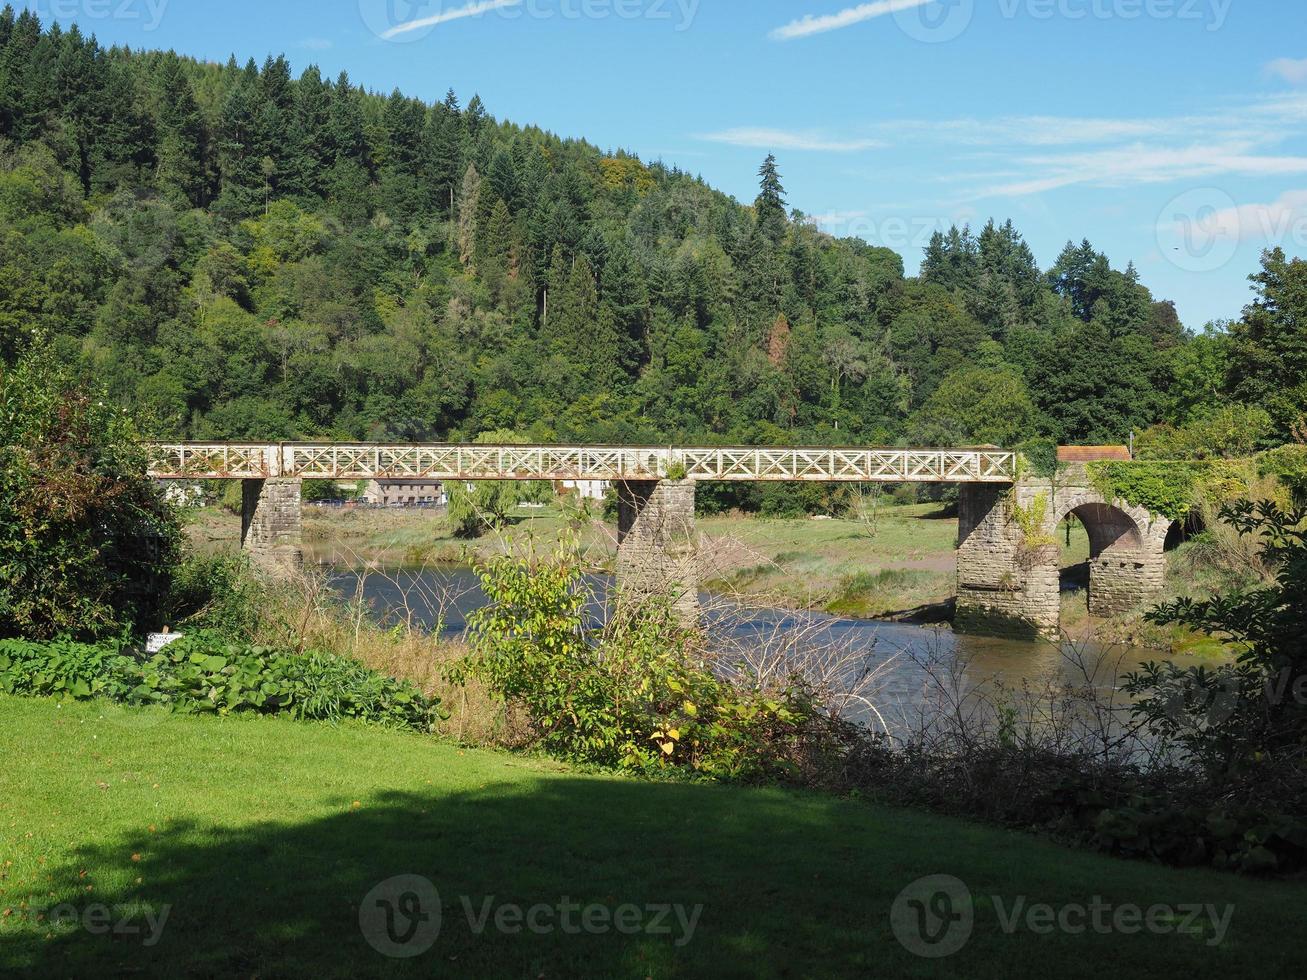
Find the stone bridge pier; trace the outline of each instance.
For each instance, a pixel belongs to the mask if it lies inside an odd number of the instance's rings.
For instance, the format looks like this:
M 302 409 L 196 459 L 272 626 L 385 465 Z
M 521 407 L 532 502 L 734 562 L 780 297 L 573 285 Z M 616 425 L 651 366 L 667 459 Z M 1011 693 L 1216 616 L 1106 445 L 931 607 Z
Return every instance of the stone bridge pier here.
M 664 598 L 670 601 L 677 616 L 688 625 L 698 625 L 701 611 L 698 594 L 699 576 L 695 544 L 695 480 L 663 481 L 619 481 L 616 486 L 619 513 L 618 527 L 617 582 L 626 595 L 636 601 Z
M 1060 622 L 1060 548 L 1057 536 L 1060 523 L 1071 514 L 1086 526 L 1090 543 L 1089 612 L 1098 618 L 1128 612 L 1156 599 L 1162 590 L 1165 566 L 1165 542 L 1173 522 L 1120 500 L 1108 500 L 1091 485 L 1082 467 L 1071 467 L 1054 480 L 1024 479 L 1015 485 L 969 484 L 960 487 L 956 629 L 960 631 L 1002 635 L 1056 637 Z
M 242 547 L 254 567 L 274 575 L 284 575 L 302 566 L 302 543 L 301 478 L 270 478 L 263 480 L 242 480 Z

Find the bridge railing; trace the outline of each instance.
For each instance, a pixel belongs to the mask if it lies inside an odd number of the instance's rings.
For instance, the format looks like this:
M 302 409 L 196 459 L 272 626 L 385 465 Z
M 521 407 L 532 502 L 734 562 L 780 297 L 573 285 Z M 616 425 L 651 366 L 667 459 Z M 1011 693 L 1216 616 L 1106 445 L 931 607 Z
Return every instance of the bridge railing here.
M 986 449 L 901 449 L 730 447 L 644 447 L 303 443 L 263 444 L 239 443 L 155 443 L 147 446 L 150 476 L 161 479 L 261 479 L 279 477 L 351 480 L 657 480 L 682 471 L 691 480 L 731 482 L 1014 482 L 1017 470 L 1016 453 Z

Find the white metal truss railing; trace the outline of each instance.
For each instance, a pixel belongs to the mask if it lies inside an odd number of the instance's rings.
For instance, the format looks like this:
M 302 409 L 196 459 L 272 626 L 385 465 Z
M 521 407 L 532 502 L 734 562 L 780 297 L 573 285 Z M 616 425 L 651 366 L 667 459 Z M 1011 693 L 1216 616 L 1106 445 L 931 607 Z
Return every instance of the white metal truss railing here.
M 255 479 L 285 477 L 314 479 L 449 480 L 652 480 L 683 470 L 687 478 L 703 481 L 746 482 L 898 482 L 1007 483 L 1016 480 L 1016 454 L 999 450 L 718 447 L 638 447 L 478 445 L 383 445 L 328 443 L 250 444 L 182 443 L 147 445 L 151 477 L 162 479 Z

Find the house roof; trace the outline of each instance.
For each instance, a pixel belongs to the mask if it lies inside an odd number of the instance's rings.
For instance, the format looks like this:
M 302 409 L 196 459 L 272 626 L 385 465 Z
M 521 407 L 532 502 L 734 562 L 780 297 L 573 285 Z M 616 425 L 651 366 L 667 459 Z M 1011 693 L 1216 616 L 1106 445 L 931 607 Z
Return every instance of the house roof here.
M 1063 463 L 1083 463 L 1097 461 L 1128 461 L 1132 459 L 1129 449 L 1125 446 L 1064 446 L 1058 448 L 1058 462 Z

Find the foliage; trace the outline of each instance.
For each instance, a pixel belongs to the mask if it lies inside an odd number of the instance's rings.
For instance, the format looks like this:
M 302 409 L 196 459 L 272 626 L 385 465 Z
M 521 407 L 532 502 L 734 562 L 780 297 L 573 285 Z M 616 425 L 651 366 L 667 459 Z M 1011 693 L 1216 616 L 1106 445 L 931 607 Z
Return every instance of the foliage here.
M 1307 259 L 1287 259 L 1283 249 L 1278 247 L 1263 253 L 1261 270 L 1249 277 L 1258 297 L 1244 310 L 1242 319 L 1231 326 L 1229 361 L 1230 383 L 1236 398 L 1266 408 L 1274 423 L 1274 436 L 1283 442 L 1291 438 L 1293 426 L 1302 421 L 1307 400 Z
M 286 57 L 218 65 L 167 53 L 105 48 L 77 31 L 47 28 L 26 9 L 0 16 L 0 291 L 0 362 L 13 363 L 35 325 L 52 335 L 60 353 L 102 377 L 112 396 L 149 414 L 152 436 L 242 439 L 460 440 L 503 428 L 536 442 L 806 444 L 888 445 L 910 440 L 1014 443 L 1044 433 L 1065 441 L 1112 441 L 1226 400 L 1224 335 L 1188 339 L 1169 304 L 1156 302 L 1130 266 L 1120 270 L 1088 242 L 1070 246 L 1044 271 L 1011 221 L 941 231 L 926 247 L 919 278 L 904 276 L 904 258 L 888 249 L 826 235 L 790 209 L 778 160 L 763 163 L 753 206 L 744 206 L 680 169 L 492 118 L 482 103 L 374 94 L 310 65 L 295 78 Z M 1287 329 L 1245 331 L 1277 357 L 1292 334 L 1291 299 L 1279 289 L 1270 318 Z M 1247 401 L 1280 416 L 1265 399 L 1292 400 L 1293 383 L 1248 393 Z M 765 497 L 740 491 L 728 506 L 758 509 Z M 479 510 L 503 513 L 496 499 Z
M 1198 484 L 1197 472 L 1194 466 L 1184 463 L 1158 462 L 1131 462 L 1101 461 L 1087 464 L 1087 470 L 1094 487 L 1109 501 L 1120 500 L 1174 520 L 1183 520 L 1193 507 L 1196 499 Z
M 1211 460 L 1187 462 L 1135 461 L 1100 461 L 1086 464 L 1088 475 L 1094 487 L 1108 500 L 1120 500 L 1175 521 L 1185 520 L 1201 502 L 1217 506 L 1247 493 L 1253 477 L 1253 467 L 1246 461 Z
M 1024 441 L 1015 446 L 1014 450 L 1024 458 L 1032 474 L 1043 479 L 1050 479 L 1055 476 L 1058 468 L 1058 447 L 1055 440 L 1044 438 L 1039 438 Z
M 1143 460 L 1194 460 L 1247 458 L 1254 453 L 1272 430 L 1271 416 L 1261 407 L 1233 403 L 1199 410 L 1186 424 L 1178 426 L 1164 424 L 1151 427 L 1138 435 L 1135 445 L 1136 458 Z
M 1307 506 L 1307 445 L 1293 444 L 1264 452 L 1258 459 L 1259 474 L 1264 477 L 1274 477 L 1290 491 L 1296 502 L 1303 506 Z
M 1054 544 L 1056 540 L 1046 527 L 1050 502 L 1048 492 L 1038 491 L 1028 506 L 1023 506 L 1016 498 L 1015 491 L 1010 491 L 1006 499 L 1006 505 L 1011 516 L 1021 532 L 1023 545 L 1026 549 L 1034 550 Z
M 293 653 L 229 642 L 215 634 L 197 632 L 175 641 L 149 659 L 131 655 L 115 644 L 86 645 L 64 641 L 45 643 L 17 640 L 0 641 L 0 691 L 14 695 L 67 697 L 76 700 L 101 697 L 136 706 L 162 706 L 181 713 L 285 713 L 297 719 L 338 721 L 349 718 L 426 732 L 439 720 L 439 702 L 423 697 L 413 686 L 386 678 L 349 659 L 321 653 Z
M 158 596 L 166 590 L 178 558 L 180 528 L 158 489 L 147 479 L 136 428 L 128 415 L 108 404 L 96 383 L 62 366 L 53 348 L 38 341 L 13 369 L 0 365 L 0 636 L 101 638 L 127 627 L 143 627 L 155 621 Z
M 779 690 L 739 690 L 717 676 L 699 654 L 695 635 L 678 624 L 671 609 L 663 603 L 642 604 L 637 611 L 619 609 L 604 627 L 589 623 L 582 573 L 574 550 L 566 547 L 551 561 L 500 555 L 478 569 L 489 602 L 469 622 L 472 653 L 462 670 L 487 682 L 502 698 L 524 710 L 541 747 L 565 759 L 647 773 L 678 771 L 719 778 L 781 778 L 794 771 L 800 760 L 834 751 L 833 729 L 804 683 L 793 677 Z
M 258 627 L 267 602 L 267 584 L 252 576 L 246 556 L 188 554 L 178 567 L 163 607 L 163 615 L 167 625 L 207 631 L 234 640 L 252 636 Z
M 1149 618 L 1158 624 L 1179 624 L 1229 642 L 1239 653 L 1236 665 L 1211 670 L 1153 663 L 1131 680 L 1131 691 L 1142 696 L 1136 710 L 1162 732 L 1181 741 L 1193 756 L 1223 775 L 1256 769 L 1264 762 L 1303 766 L 1301 755 L 1307 732 L 1307 638 L 1307 511 L 1286 512 L 1271 502 L 1244 502 L 1226 507 L 1220 516 L 1243 535 L 1262 538 L 1264 559 L 1277 571 L 1275 584 L 1201 601 L 1184 598 L 1155 610 Z

